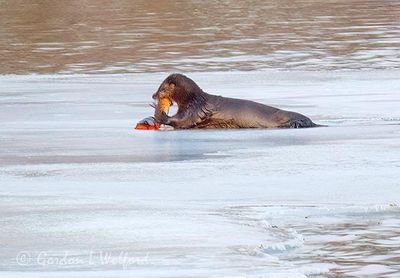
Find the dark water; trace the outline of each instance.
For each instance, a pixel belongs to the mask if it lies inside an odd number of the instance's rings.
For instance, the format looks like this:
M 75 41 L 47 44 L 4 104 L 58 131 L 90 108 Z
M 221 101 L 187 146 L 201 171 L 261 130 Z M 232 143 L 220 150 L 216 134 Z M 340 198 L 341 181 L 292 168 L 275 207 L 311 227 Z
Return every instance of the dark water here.
M 103 72 L 112 73 L 135 72 L 188 71 L 276 69 L 292 69 L 311 70 L 400 68 L 400 1 L 313 0 L 293 1 L 235 1 L 231 0 L 221 1 L 107 1 L 99 0 L 49 1 L 37 0 L 26 1 L 10 0 L 0 0 L 0 73 L 44 73 Z

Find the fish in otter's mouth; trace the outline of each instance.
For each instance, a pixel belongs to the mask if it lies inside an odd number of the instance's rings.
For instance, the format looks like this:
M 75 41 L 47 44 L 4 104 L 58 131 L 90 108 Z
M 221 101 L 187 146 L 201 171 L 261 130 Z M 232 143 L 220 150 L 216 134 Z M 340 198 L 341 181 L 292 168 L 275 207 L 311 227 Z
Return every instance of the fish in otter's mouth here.
M 168 98 L 160 98 L 162 99 L 158 99 L 157 103 L 156 101 L 155 109 L 157 109 L 166 114 L 168 114 L 169 110 L 169 108 L 173 105 L 172 101 Z

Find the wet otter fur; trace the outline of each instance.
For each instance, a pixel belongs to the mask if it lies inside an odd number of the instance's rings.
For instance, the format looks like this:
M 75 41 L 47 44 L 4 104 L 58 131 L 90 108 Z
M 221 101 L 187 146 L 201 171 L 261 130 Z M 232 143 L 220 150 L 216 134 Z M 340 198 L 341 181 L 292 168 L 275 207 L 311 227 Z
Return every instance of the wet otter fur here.
M 159 100 L 164 98 L 168 98 L 174 103 L 178 105 L 177 113 L 171 117 L 159 109 L 155 110 L 155 118 L 158 123 L 169 125 L 177 129 L 200 128 L 298 128 L 313 127 L 318 126 L 311 119 L 299 113 L 283 110 L 252 101 L 225 97 L 209 94 L 205 92 L 191 79 L 181 74 L 170 74 L 161 84 L 157 92 L 153 94 L 153 99 Z

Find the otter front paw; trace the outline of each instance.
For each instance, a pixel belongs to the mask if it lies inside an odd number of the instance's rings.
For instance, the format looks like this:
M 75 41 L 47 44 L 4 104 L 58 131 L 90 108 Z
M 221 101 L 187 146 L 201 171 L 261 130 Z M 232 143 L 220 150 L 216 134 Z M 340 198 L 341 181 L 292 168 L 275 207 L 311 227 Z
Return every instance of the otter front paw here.
M 159 112 L 161 113 L 156 113 L 155 118 L 158 123 L 163 124 L 169 124 L 169 116 L 164 112 Z
M 162 110 L 156 108 L 154 113 L 154 117 L 157 122 L 160 123 L 162 116 L 162 112 L 164 111 L 160 111 Z
M 169 116 L 164 112 L 162 112 L 161 115 L 161 124 L 168 124 L 170 123 L 169 118 Z

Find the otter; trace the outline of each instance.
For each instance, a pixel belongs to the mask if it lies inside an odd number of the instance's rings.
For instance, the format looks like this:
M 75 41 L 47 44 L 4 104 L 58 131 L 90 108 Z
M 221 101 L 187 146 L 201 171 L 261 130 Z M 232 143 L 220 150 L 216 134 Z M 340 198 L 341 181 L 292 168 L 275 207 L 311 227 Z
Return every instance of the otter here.
M 309 118 L 299 113 L 283 110 L 252 101 L 225 97 L 209 94 L 203 91 L 193 80 L 182 74 L 175 73 L 168 76 L 161 84 L 152 98 L 159 101 L 166 98 L 170 100 L 171 104 L 176 103 L 178 107 L 177 113 L 173 116 L 169 116 L 156 105 L 154 117 L 158 123 L 168 125 L 178 129 L 201 128 L 299 128 L 314 127 L 318 126 Z

